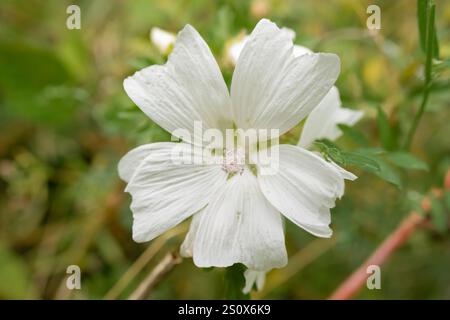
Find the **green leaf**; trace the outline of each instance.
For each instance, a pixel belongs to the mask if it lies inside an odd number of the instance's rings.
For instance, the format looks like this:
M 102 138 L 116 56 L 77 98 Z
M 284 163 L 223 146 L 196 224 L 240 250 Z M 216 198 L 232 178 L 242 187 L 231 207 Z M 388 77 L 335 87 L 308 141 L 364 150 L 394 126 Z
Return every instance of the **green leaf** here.
M 330 140 L 326 139 L 315 140 L 314 144 L 318 147 L 320 151 L 327 160 L 332 160 L 332 161 L 337 163 L 337 164 L 345 166 L 346 164 L 346 160 L 342 151 L 333 143 Z
M 427 56 L 429 52 L 434 59 L 439 59 L 439 49 L 435 26 L 435 3 L 431 0 L 417 0 L 417 16 L 419 33 L 420 43 L 423 52 L 424 52 Z
M 396 186 L 400 189 L 402 188 L 402 182 L 400 177 L 396 170 L 386 162 L 379 157 L 385 153 L 385 151 L 379 148 L 364 148 L 353 151 L 347 152 L 342 151 L 330 141 L 325 139 L 316 140 L 315 144 L 319 147 L 325 158 L 333 161 L 342 166 L 347 166 L 347 165 L 359 167 L 361 169 L 370 173 L 374 174 L 380 178 Z
M 362 154 L 358 152 L 345 152 L 343 155 L 347 164 L 356 166 L 368 172 L 377 174 L 379 172 L 380 168 L 377 162 L 372 157 Z
M 366 171 L 373 173 L 378 172 L 379 168 L 377 162 L 372 159 L 372 156 L 365 155 L 361 152 L 345 152 L 339 149 L 335 144 L 330 141 L 326 139 L 315 140 L 315 145 L 317 145 L 325 158 L 331 160 L 336 163 L 342 166 L 352 165 L 360 168 Z
M 418 21 L 419 37 L 421 47 L 424 53 L 426 53 L 426 36 L 427 14 L 427 4 L 428 0 L 418 0 L 417 3 L 417 17 Z
M 432 57 L 438 58 L 438 54 L 436 52 L 437 40 L 434 27 L 435 7 L 433 3 L 430 7 L 429 5 L 428 8 L 429 15 L 427 21 L 426 55 L 425 72 L 426 86 L 431 82 L 432 64 Z
M 400 189 L 403 187 L 403 184 L 399 174 L 396 171 L 393 167 L 386 162 L 380 159 L 376 159 L 380 169 L 379 172 L 375 173 L 377 176 L 386 181 L 394 185 Z
M 386 157 L 394 164 L 399 167 L 401 167 L 407 169 L 424 170 L 428 171 L 429 169 L 428 165 L 424 162 L 413 155 L 407 152 L 395 152 L 391 153 L 389 153 Z
M 249 299 L 249 295 L 241 292 L 245 285 L 245 280 L 244 273 L 246 269 L 245 265 L 239 264 L 235 264 L 230 267 L 226 268 L 225 277 L 225 298 L 232 300 L 242 300 Z
M 382 109 L 383 108 L 379 107 L 377 109 L 377 124 L 381 142 L 384 148 L 388 150 L 392 150 L 394 148 L 395 142 L 393 132 L 386 114 Z
M 431 219 L 434 225 L 439 232 L 446 232 L 448 229 L 448 217 L 441 202 L 435 198 L 433 197 L 431 200 Z
M 366 137 L 359 131 L 353 127 L 343 124 L 338 124 L 339 129 L 347 136 L 351 138 L 354 142 L 361 146 L 366 146 L 368 145 L 368 141 Z
M 354 153 L 358 154 L 365 157 L 371 161 L 376 164 L 377 170 L 373 170 L 373 168 L 366 168 L 366 170 L 376 175 L 380 178 L 394 185 L 400 189 L 402 188 L 402 182 L 400 177 L 396 170 L 379 156 L 385 154 L 378 149 L 374 148 L 368 148 L 366 149 L 360 149 L 355 151 Z

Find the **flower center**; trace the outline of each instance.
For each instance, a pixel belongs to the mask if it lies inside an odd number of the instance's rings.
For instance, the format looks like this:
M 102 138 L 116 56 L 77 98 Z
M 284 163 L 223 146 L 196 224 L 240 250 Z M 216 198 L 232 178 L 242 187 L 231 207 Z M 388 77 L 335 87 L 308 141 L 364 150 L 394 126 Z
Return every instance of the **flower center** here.
M 223 161 L 222 168 L 225 171 L 229 174 L 233 174 L 238 173 L 242 174 L 243 171 L 245 166 L 245 153 L 242 149 L 238 148 L 236 149 L 226 149 L 225 152 Z

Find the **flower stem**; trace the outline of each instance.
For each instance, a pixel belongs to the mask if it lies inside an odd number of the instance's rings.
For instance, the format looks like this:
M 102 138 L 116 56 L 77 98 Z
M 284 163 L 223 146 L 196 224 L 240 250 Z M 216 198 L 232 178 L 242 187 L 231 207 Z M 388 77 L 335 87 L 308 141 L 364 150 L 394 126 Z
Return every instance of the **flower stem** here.
M 433 57 L 437 48 L 437 42 L 435 31 L 435 4 L 431 1 L 427 3 L 426 26 L 425 51 L 426 55 L 425 64 L 425 79 L 424 90 L 422 98 L 422 102 L 419 109 L 414 118 L 413 123 L 407 135 L 407 138 L 404 147 L 405 150 L 409 150 L 416 131 L 427 105 L 431 87 L 432 81 L 432 77 Z
M 429 94 L 429 86 L 428 84 L 424 90 L 424 91 L 421 104 L 419 110 L 415 116 L 413 123 L 408 133 L 404 149 L 409 150 L 415 133 L 417 129 L 419 123 L 422 117 L 427 105 Z

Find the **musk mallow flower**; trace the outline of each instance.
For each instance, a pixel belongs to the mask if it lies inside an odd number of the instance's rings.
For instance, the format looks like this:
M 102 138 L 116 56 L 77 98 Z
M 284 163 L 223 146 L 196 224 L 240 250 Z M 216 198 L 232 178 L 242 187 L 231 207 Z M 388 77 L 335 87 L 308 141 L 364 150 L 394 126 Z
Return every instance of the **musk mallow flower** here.
M 318 105 L 313 109 L 306 119 L 302 131 L 302 133 L 298 142 L 298 146 L 307 149 L 311 149 L 314 141 L 319 139 L 326 138 L 333 141 L 340 137 L 342 133 L 337 124 L 343 124 L 351 126 L 361 119 L 363 115 L 362 111 L 343 108 L 337 87 L 333 86 Z M 271 270 L 262 271 L 258 271 L 247 269 L 244 274 L 246 282 L 243 292 L 248 294 L 256 283 L 257 290 L 261 290 L 265 282 L 266 273 Z M 249 37 L 249 36 L 241 34 L 233 43 L 228 50 L 228 59 L 235 65 L 243 48 Z M 294 44 L 293 49 L 293 55 L 296 57 L 306 54 L 313 54 L 313 51 L 306 47 Z M 355 180 L 356 176 L 344 170 L 335 164 L 331 162 L 341 174 L 344 179 Z M 295 32 L 288 28 L 282 28 L 280 32 L 284 32 L 293 42 L 296 36 Z
M 334 85 L 319 104 L 312 111 L 306 119 L 302 131 L 298 144 L 301 148 L 311 149 L 314 141 L 319 139 L 326 138 L 332 141 L 343 135 L 337 124 L 345 124 L 351 126 L 355 124 L 363 115 L 363 111 L 354 110 L 341 107 L 341 102 L 338 90 Z M 255 285 L 258 291 L 262 289 L 265 283 L 266 273 L 271 270 L 261 271 L 247 269 L 244 274 L 245 280 L 245 287 L 242 289 L 245 294 L 249 293 Z M 344 170 L 332 162 L 330 164 L 335 166 L 344 179 L 353 180 L 357 177 L 351 173 Z
M 133 239 L 138 242 L 149 241 L 192 216 L 191 226 L 181 248 L 182 256 L 191 256 L 198 267 L 226 267 L 240 262 L 252 270 L 261 271 L 282 267 L 287 263 L 282 216 L 314 235 L 322 237 L 331 237 L 330 210 L 344 191 L 344 169 L 326 161 L 318 155 L 299 146 L 277 145 L 279 167 L 275 173 L 263 175 L 263 166 L 258 164 L 253 168 L 241 161 L 256 156 L 243 149 L 226 149 L 220 162 L 188 163 L 173 161 L 173 149 L 181 150 L 186 154 L 205 153 L 203 149 L 191 147 L 195 137 L 195 123 L 200 120 L 204 129 L 256 129 L 277 130 L 280 135 L 291 129 L 315 108 L 330 89 L 338 76 L 340 67 L 339 59 L 335 54 L 316 53 L 294 57 L 292 39 L 271 22 L 263 18 L 256 26 L 242 49 L 235 68 L 229 92 L 214 58 L 206 43 L 192 26 L 188 25 L 178 34 L 173 50 L 164 66 L 154 65 L 137 72 L 123 82 L 125 91 L 144 113 L 163 128 L 176 136 L 180 129 L 189 132 L 194 139 L 181 137 L 185 142 L 166 142 L 143 145 L 132 150 L 122 158 L 119 164 L 119 176 L 128 183 L 126 189 L 132 196 L 131 209 L 133 213 Z M 262 150 L 255 150 L 257 156 Z

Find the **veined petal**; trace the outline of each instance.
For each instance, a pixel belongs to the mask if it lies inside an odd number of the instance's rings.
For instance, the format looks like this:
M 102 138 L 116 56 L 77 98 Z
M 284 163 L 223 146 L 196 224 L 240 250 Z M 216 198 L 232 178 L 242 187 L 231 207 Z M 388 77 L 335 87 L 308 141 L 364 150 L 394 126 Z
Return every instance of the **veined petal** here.
M 242 175 L 237 174 L 227 181 L 226 186 L 215 194 L 213 199 L 203 213 L 194 243 L 193 258 L 196 265 L 200 267 L 209 267 L 213 266 L 222 267 L 230 266 L 236 263 L 241 263 L 254 270 L 261 271 L 284 266 L 287 262 L 287 256 L 284 241 L 284 235 L 281 216 L 268 202 L 261 193 L 256 177 L 246 169 Z
M 305 117 L 322 99 L 334 83 L 339 73 L 340 67 L 339 58 L 333 54 L 307 54 L 297 57 L 293 56 L 293 43 L 288 33 L 281 30 L 273 23 L 263 18 L 256 26 L 245 45 L 239 57 L 233 76 L 231 88 L 231 96 L 235 121 L 238 127 L 244 129 L 278 129 L 280 135 L 289 130 Z
M 316 236 L 323 237 L 330 237 L 333 231 L 329 228 L 330 220 L 330 208 L 334 207 L 336 198 L 342 196 L 344 191 L 344 179 L 335 167 L 316 154 L 296 146 L 288 145 L 279 145 L 279 167 L 277 173 L 270 175 L 258 175 L 258 179 L 261 190 L 264 195 L 274 207 L 280 211 L 283 215 L 302 228 Z
M 246 42 L 248 41 L 249 37 L 250 36 L 246 35 L 241 37 L 239 40 L 234 42 L 229 48 L 227 54 L 228 52 L 228 60 L 233 64 L 231 65 L 236 65 L 237 62 L 240 54 L 242 51 Z M 300 46 L 294 45 L 294 55 L 297 56 L 303 54 L 305 51 L 303 50 L 308 50 L 308 54 L 313 52 L 304 47 Z M 281 31 L 285 33 L 292 41 L 295 39 L 295 33 L 292 29 L 286 28 L 281 28 Z M 300 54 L 296 55 L 296 53 Z
M 316 108 L 314 108 L 306 120 L 303 129 L 299 142 L 299 146 L 306 148 L 310 148 L 311 144 L 317 139 L 326 138 L 330 140 L 336 140 L 342 133 L 337 124 L 345 124 L 350 126 L 356 123 L 362 116 L 364 112 L 343 108 L 341 108 L 341 102 L 338 90 L 334 85 Z
M 193 255 L 193 248 L 194 242 L 198 229 L 201 220 L 202 214 L 205 209 L 201 210 L 203 211 L 197 213 L 193 215 L 191 223 L 187 234 L 180 248 L 180 254 L 181 256 L 186 258 L 194 256 Z
M 162 143 L 152 149 L 150 153 L 140 164 L 132 176 L 130 181 L 125 190 L 132 195 L 131 209 L 133 213 L 133 239 L 137 242 L 143 242 L 151 240 L 167 230 L 175 226 L 193 214 L 205 207 L 216 190 L 226 183 L 226 174 L 219 165 L 207 165 L 189 160 L 195 157 L 204 156 L 202 151 L 186 143 Z
M 124 87 L 129 96 L 141 109 L 147 115 L 161 127 L 188 142 L 194 141 L 194 122 L 202 121 L 203 130 L 213 128 L 222 130 L 231 127 L 231 108 L 228 90 L 216 61 L 207 45 L 195 29 L 187 24 L 178 35 L 172 52 L 166 64 L 162 66 L 156 65 L 145 68 L 124 80 Z M 176 129 L 188 130 L 190 137 L 180 132 Z M 199 135 L 199 142 L 203 138 Z
M 298 45 L 294 45 L 293 49 L 293 53 L 294 57 L 298 57 L 305 54 L 311 54 L 314 52 L 309 49 L 303 46 Z
M 125 155 L 121 159 L 118 165 L 118 170 L 120 178 L 128 183 L 132 176 L 141 163 L 153 150 L 171 146 L 173 143 L 162 142 L 160 143 L 155 143 L 142 145 L 135 148 L 130 151 Z

